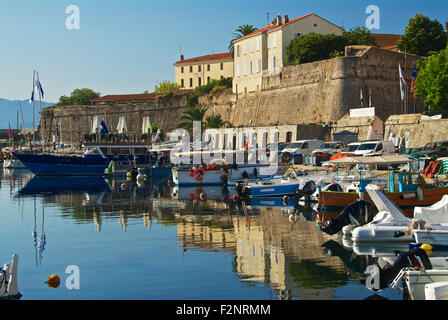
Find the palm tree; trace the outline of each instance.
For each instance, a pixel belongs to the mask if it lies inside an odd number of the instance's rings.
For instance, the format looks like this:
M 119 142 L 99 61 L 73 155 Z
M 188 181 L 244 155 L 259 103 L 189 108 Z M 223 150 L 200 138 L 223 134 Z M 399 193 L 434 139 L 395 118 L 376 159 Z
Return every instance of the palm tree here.
M 222 115 L 216 114 L 218 115 L 212 115 L 207 117 L 206 120 L 206 128 L 211 129 L 224 127 L 226 125 L 230 123 L 228 122 L 223 120 L 221 116 Z
M 233 33 L 234 37 L 230 42 L 229 47 L 228 46 L 229 51 L 233 53 L 234 49 L 234 42 L 239 38 L 249 34 L 253 32 L 259 30 L 252 25 L 246 24 L 240 26 L 234 31 L 237 31 Z
M 206 111 L 207 113 L 208 107 L 193 106 L 188 109 L 184 111 L 184 115 L 179 119 L 184 120 L 184 121 L 179 124 L 179 127 L 189 130 L 193 129 L 193 122 L 196 121 L 200 121 L 201 123 L 201 130 L 205 129 L 204 128 L 204 123 L 203 121 Z

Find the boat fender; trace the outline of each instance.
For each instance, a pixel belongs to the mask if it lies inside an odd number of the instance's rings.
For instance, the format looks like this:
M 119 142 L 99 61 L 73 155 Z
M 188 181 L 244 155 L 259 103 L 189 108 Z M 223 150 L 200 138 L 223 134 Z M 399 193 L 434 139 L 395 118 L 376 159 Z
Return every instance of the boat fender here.
M 126 175 L 127 178 L 131 178 L 132 176 L 132 174 L 129 170 Z
M 283 205 L 288 205 L 289 203 L 289 198 L 286 194 L 283 198 Z
M 147 174 L 143 174 L 143 177 L 146 182 L 147 179 Z
M 419 186 L 417 189 L 417 195 L 420 202 L 423 202 L 424 201 L 424 197 L 422 188 Z
M 245 179 L 247 179 L 249 175 L 248 174 L 245 170 L 242 174 L 242 177 Z
M 206 193 L 201 193 L 199 197 L 199 198 L 204 201 L 208 198 L 207 197 Z
M 237 202 L 238 198 L 238 197 L 239 196 L 235 195 L 232 197 L 233 201 L 233 202 Z
M 254 168 L 253 173 L 254 177 L 257 177 L 258 176 L 258 172 L 257 168 Z
M 60 284 L 60 279 L 58 275 L 53 274 L 53 275 L 50 276 L 46 282 L 48 286 L 48 287 L 53 288 L 58 288 Z
M 167 181 L 168 186 L 171 186 L 172 185 L 172 181 L 170 180 Z

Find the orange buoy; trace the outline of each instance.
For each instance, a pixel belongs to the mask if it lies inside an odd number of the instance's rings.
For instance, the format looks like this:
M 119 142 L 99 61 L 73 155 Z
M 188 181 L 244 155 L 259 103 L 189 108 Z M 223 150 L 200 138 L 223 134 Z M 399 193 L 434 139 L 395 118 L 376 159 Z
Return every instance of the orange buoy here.
M 60 284 L 60 279 L 58 275 L 51 275 L 48 279 L 46 283 L 47 283 L 50 288 L 58 288 Z
M 236 202 L 238 198 L 237 195 L 234 195 L 233 197 L 233 201 Z
M 169 180 L 167 182 L 168 186 L 171 186 L 172 182 L 173 181 Z

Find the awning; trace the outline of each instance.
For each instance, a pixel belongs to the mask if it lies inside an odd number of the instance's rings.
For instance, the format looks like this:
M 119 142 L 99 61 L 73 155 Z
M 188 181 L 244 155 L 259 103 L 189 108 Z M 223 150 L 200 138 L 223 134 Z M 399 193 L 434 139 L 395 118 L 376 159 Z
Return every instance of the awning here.
M 356 157 L 348 157 L 327 161 L 327 163 L 338 165 L 354 165 L 358 164 L 369 165 L 381 165 L 379 164 L 387 165 L 391 165 L 411 163 L 417 160 L 401 155 L 394 155 L 392 156 L 374 156 L 370 157 L 366 156 L 366 157 L 362 156 Z

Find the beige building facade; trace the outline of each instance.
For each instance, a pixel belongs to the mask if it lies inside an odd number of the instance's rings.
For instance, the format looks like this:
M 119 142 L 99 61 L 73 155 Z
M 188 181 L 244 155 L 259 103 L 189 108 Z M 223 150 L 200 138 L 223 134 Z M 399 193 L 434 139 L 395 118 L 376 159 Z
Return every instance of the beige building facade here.
M 301 35 L 310 33 L 331 34 L 343 35 L 343 29 L 314 14 L 309 14 L 305 16 L 290 20 L 286 14 L 283 20 L 280 15 L 266 27 L 238 39 L 234 43 L 234 69 L 233 92 L 237 94 L 244 94 L 261 90 L 263 76 L 280 73 L 282 67 L 292 64 L 286 61 L 286 48 L 292 40 Z
M 174 64 L 175 70 L 175 82 L 179 84 L 182 89 L 192 89 L 206 84 L 213 80 L 218 80 L 224 78 L 233 77 L 233 58 L 231 52 L 212 54 L 189 59 L 184 59 L 184 55 L 181 55 L 180 60 Z

